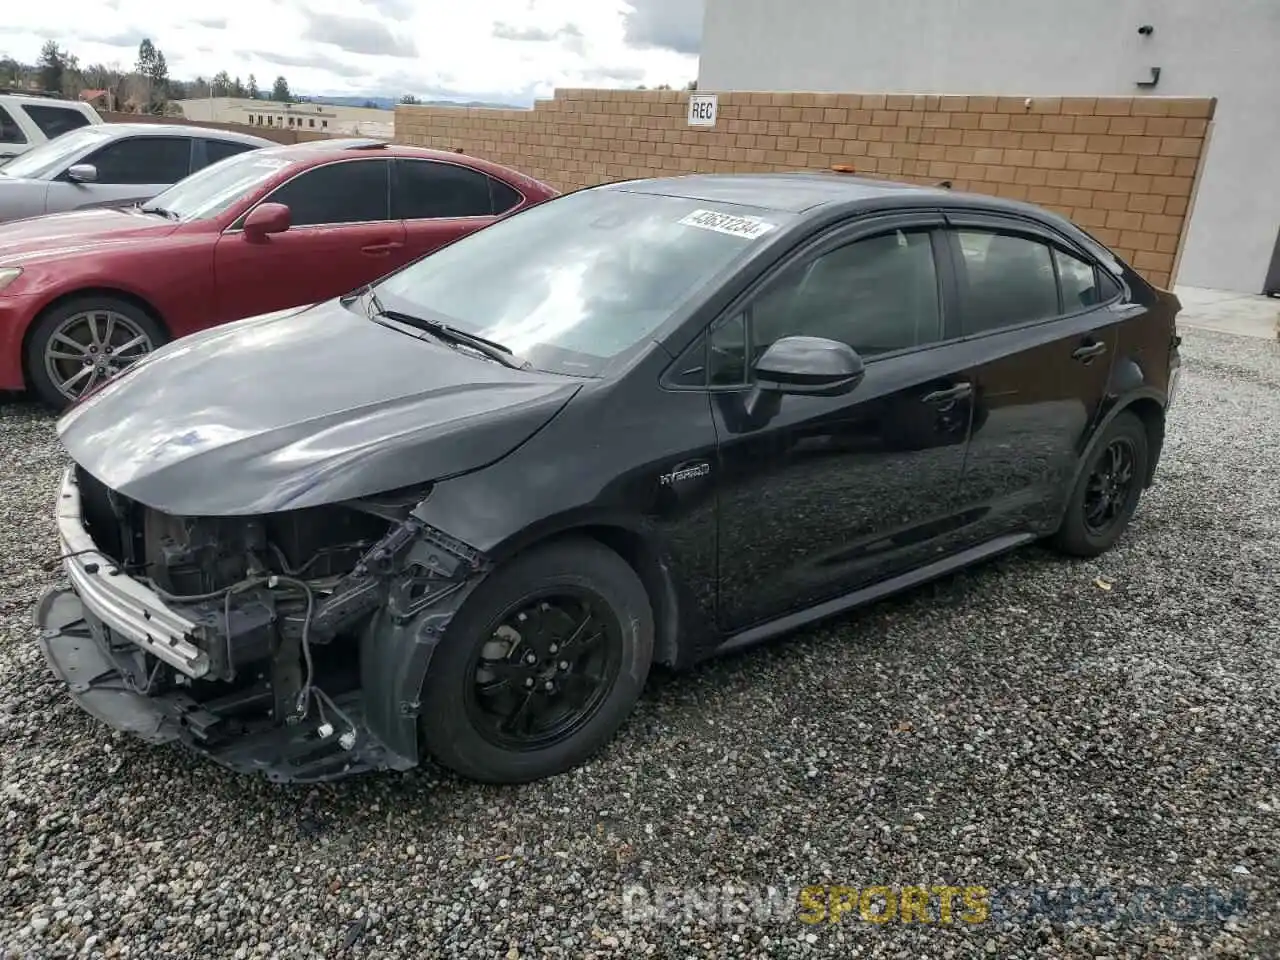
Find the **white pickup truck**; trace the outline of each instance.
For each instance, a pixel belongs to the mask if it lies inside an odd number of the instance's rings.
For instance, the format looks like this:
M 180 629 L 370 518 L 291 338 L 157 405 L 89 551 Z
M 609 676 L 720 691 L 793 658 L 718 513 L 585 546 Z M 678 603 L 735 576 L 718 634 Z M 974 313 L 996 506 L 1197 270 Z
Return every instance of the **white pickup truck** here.
M 63 99 L 50 95 L 0 90 L 0 166 L 31 149 L 65 132 L 85 126 L 104 122 L 92 106 L 83 102 Z

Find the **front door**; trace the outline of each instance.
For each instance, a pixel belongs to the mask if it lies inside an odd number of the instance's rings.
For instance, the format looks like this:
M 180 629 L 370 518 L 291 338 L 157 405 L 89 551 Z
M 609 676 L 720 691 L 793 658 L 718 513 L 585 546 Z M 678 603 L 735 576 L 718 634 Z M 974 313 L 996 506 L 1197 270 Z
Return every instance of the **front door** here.
M 307 170 L 274 190 L 263 202 L 280 203 L 290 208 L 291 226 L 287 231 L 256 239 L 246 238 L 239 221 L 218 240 L 215 255 L 219 323 L 262 313 L 319 302 L 346 294 L 407 262 L 404 224 L 389 217 L 389 161 L 382 159 L 344 160 Z
M 45 207 L 50 213 L 99 207 L 119 207 L 147 201 L 190 174 L 192 163 L 193 140 L 188 137 L 166 136 L 138 136 L 116 140 L 76 161 L 50 182 Z M 96 178 L 91 182 L 78 182 L 69 177 L 69 167 L 77 164 L 90 165 L 96 169 Z
M 710 331 L 712 403 L 718 437 L 719 611 L 722 629 L 737 630 L 850 591 L 922 563 L 957 523 L 958 495 L 969 427 L 969 385 L 948 344 L 950 325 L 943 294 L 950 277 L 938 219 L 920 215 L 859 224 L 818 242 L 765 283 L 740 312 Z M 847 396 L 782 396 L 775 404 L 753 404 L 750 367 L 777 338 L 794 335 L 823 337 L 849 343 L 867 364 L 864 379 Z
M 1104 409 L 1112 366 L 1117 354 L 1119 326 L 1130 313 L 1119 301 L 1120 287 L 1082 253 L 1024 225 L 974 216 L 955 220 L 949 235 L 956 264 L 961 326 L 967 339 L 963 351 L 974 387 L 974 419 L 961 496 L 976 518 L 969 537 L 978 541 L 1009 532 L 1042 532 L 1053 525 L 1065 504 L 1084 445 Z

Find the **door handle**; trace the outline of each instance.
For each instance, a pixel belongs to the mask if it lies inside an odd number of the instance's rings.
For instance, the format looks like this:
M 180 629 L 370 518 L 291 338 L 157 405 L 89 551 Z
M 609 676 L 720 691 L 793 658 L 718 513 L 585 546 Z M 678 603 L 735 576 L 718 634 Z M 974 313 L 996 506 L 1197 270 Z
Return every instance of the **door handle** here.
M 1076 349 L 1072 354 L 1072 358 L 1078 361 L 1087 363 L 1096 357 L 1106 352 L 1107 348 L 1106 343 L 1099 341 L 1094 341 L 1085 344 Z
M 361 248 L 363 253 L 373 255 L 378 255 L 390 253 L 393 250 L 403 247 L 403 244 L 395 241 L 388 241 L 384 242 L 376 243 L 366 245 Z
M 921 400 L 926 403 L 939 404 L 952 403 L 956 401 L 970 397 L 973 392 L 972 384 L 964 382 L 947 389 L 935 391 L 925 395 Z

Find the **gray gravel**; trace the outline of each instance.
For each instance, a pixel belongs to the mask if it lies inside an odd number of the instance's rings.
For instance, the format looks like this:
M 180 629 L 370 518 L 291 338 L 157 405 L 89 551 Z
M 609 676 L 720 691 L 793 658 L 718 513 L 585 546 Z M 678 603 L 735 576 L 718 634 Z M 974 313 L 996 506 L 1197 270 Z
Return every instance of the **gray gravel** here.
M 622 736 L 593 764 L 557 780 L 515 789 L 480 788 L 429 769 L 318 788 L 281 788 L 224 772 L 175 749 L 146 747 L 113 735 L 74 708 L 40 660 L 27 619 L 39 591 L 52 580 L 51 490 L 60 461 L 48 417 L 25 403 L 0 402 L 0 954 L 13 957 L 815 956 L 963 957 L 1280 956 L 1280 628 L 1280 347 L 1271 342 L 1189 331 L 1184 348 L 1188 368 L 1157 485 L 1145 498 L 1129 537 L 1097 562 L 1065 562 L 1036 548 L 875 607 L 843 622 L 676 677 L 658 676 Z M 1140 887 L 1207 886 L 1244 901 L 1227 919 L 1192 924 L 1156 914 L 1144 922 L 1006 913 L 979 924 L 839 922 L 808 925 L 783 912 L 714 921 L 695 911 L 642 922 L 623 888 L 724 886 L 984 885 L 1006 906 L 1025 903 L 1031 887 L 1111 889 L 1123 905 Z

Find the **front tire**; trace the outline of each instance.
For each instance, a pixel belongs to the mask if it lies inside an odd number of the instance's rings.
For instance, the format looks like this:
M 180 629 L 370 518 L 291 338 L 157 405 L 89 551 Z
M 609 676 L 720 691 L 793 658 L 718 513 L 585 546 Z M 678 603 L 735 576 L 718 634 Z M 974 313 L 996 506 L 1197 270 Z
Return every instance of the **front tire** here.
M 87 391 L 94 389 L 122 369 L 166 342 L 168 338 L 165 329 L 141 308 L 127 301 L 107 296 L 75 297 L 46 311 L 35 323 L 28 338 L 25 358 L 29 385 L 43 402 L 56 410 L 63 410 Z
M 1072 492 L 1062 524 L 1051 540 L 1054 547 L 1066 554 L 1081 557 L 1094 557 L 1110 549 L 1126 528 L 1138 505 L 1148 470 L 1150 452 L 1147 432 L 1140 418 L 1130 411 L 1123 411 L 1114 418 L 1093 448 Z
M 425 751 L 459 774 L 481 782 L 513 784 L 554 776 L 582 763 L 607 743 L 629 715 L 646 682 L 654 648 L 654 623 L 650 600 L 637 574 L 619 555 L 593 540 L 572 539 L 533 549 L 490 575 L 463 604 L 431 658 L 421 695 L 420 731 Z

